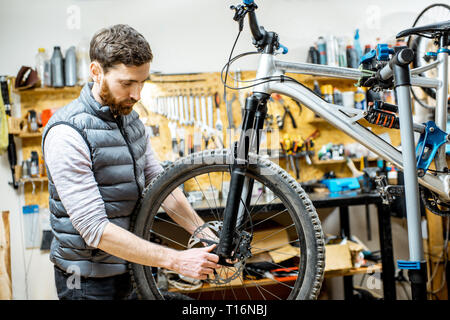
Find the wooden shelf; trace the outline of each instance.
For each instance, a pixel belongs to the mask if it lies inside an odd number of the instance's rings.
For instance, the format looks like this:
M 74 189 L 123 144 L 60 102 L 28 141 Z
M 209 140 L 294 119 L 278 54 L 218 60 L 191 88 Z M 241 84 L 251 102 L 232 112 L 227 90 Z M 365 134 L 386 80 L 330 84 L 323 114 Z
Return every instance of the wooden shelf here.
M 22 132 L 16 135 L 17 136 L 20 138 L 31 138 L 42 137 L 42 132 Z
M 49 87 L 39 88 L 35 88 L 23 90 L 19 90 L 15 89 L 14 92 L 19 95 L 29 95 L 38 94 L 36 95 L 44 94 L 65 93 L 70 93 L 77 94 L 81 91 L 82 87 L 83 86 L 75 86 L 73 87 L 67 87 L 57 88 Z
M 40 182 L 48 182 L 48 178 L 46 177 L 37 177 L 35 178 L 31 178 L 21 179 L 20 178 L 19 183 L 23 183 Z
M 317 160 L 313 160 L 313 164 L 316 165 L 326 165 L 337 164 L 346 163 L 346 161 L 345 159 L 339 160 L 319 160 L 315 159 Z M 359 158 L 352 158 L 351 160 L 354 162 L 361 162 L 361 159 Z M 372 161 L 372 162 L 377 160 L 377 158 L 368 158 L 369 163 L 370 162 Z
M 326 271 L 324 275 L 326 278 L 342 276 L 351 276 L 359 274 L 370 274 L 374 272 L 382 272 L 382 264 L 378 263 L 367 267 L 353 268 L 349 269 L 341 270 Z M 228 284 L 220 286 L 212 285 L 208 283 L 204 283 L 202 287 L 198 289 L 190 291 L 185 291 L 174 288 L 169 289 L 170 292 L 180 292 L 193 293 L 201 291 L 205 292 L 223 289 L 224 290 L 237 288 L 242 287 L 242 283 L 238 283 L 236 280 L 233 284 Z M 265 286 L 270 285 L 276 285 L 280 283 L 287 283 L 295 281 L 287 277 L 288 280 L 282 280 L 282 278 L 278 278 L 277 280 L 268 279 L 252 280 L 244 280 L 245 287 Z

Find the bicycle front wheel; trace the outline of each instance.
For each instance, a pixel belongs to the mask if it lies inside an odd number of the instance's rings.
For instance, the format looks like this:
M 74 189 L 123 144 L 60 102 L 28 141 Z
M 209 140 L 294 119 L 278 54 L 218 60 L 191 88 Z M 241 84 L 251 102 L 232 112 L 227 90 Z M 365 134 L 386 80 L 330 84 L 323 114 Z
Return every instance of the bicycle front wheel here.
M 231 265 L 220 268 L 215 274 L 204 281 L 186 278 L 171 271 L 134 264 L 131 265 L 133 279 L 141 299 L 161 299 L 175 297 L 191 299 L 258 300 L 281 299 L 314 299 L 318 296 L 323 278 L 325 254 L 324 238 L 320 222 L 315 209 L 304 191 L 296 181 L 275 163 L 256 155 L 250 155 L 250 168 L 245 177 L 254 181 L 253 191 L 249 206 L 245 206 L 244 214 L 239 221 L 234 234 L 236 258 Z M 146 191 L 132 227 L 133 232 L 144 239 L 180 250 L 204 245 L 201 240 L 208 233 L 211 239 L 220 236 L 230 177 L 231 154 L 229 150 L 207 150 L 178 160 L 152 181 Z M 192 207 L 200 218 L 187 220 L 187 216 L 168 208 L 165 201 L 170 198 L 174 201 L 183 201 L 174 197 L 173 191 L 178 188 L 183 188 L 185 195 L 199 195 L 198 201 L 192 200 Z M 195 224 L 195 232 L 188 232 L 179 224 Z

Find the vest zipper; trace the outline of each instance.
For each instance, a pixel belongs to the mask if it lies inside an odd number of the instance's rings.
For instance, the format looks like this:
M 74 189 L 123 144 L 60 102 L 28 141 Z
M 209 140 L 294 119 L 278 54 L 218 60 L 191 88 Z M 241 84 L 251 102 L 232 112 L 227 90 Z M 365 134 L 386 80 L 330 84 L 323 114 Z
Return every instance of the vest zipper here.
M 131 149 L 130 143 L 129 143 L 127 134 L 126 133 L 124 129 L 122 124 L 122 120 L 121 116 L 117 116 L 116 118 L 115 116 L 115 122 L 116 122 L 121 133 L 126 143 L 131 156 L 133 161 L 133 165 L 135 180 L 136 183 L 139 191 L 139 199 L 141 199 L 142 195 L 142 191 L 138 182 L 137 171 L 137 167 L 136 160 Z

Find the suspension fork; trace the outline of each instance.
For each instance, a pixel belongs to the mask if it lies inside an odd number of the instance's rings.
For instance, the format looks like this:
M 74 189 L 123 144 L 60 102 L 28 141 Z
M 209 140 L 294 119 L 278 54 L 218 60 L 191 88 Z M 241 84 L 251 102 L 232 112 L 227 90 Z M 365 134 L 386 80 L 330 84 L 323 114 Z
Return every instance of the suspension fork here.
M 233 161 L 231 169 L 231 175 L 230 188 L 224 213 L 224 219 L 219 244 L 215 252 L 223 259 L 231 257 L 233 248 L 233 239 L 236 227 L 241 224 L 250 203 L 253 185 L 253 180 L 245 176 L 249 165 L 249 152 L 259 152 L 260 138 L 260 133 L 263 128 L 265 117 L 267 113 L 267 102 L 270 95 L 263 93 L 254 93 L 246 99 L 246 101 L 242 123 L 242 131 L 237 145 L 233 146 Z

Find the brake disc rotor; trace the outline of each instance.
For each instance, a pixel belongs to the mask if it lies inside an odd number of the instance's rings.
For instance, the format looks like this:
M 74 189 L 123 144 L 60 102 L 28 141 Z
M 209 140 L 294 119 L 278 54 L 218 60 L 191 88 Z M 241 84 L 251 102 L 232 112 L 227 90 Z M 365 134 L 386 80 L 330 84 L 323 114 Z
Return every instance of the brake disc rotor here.
M 243 259 L 233 263 L 233 267 L 228 266 L 224 266 L 218 270 L 214 274 L 214 278 L 210 277 L 206 280 L 206 282 L 218 285 L 223 285 L 229 283 L 234 280 L 238 278 L 242 273 L 241 273 L 245 264 L 244 258 Z M 204 224 L 196 229 L 190 238 L 188 242 L 188 248 L 192 248 L 196 245 L 203 242 L 204 239 L 208 239 L 204 232 L 205 229 L 209 229 L 216 235 L 217 239 L 220 238 L 223 223 L 219 221 L 209 221 Z

